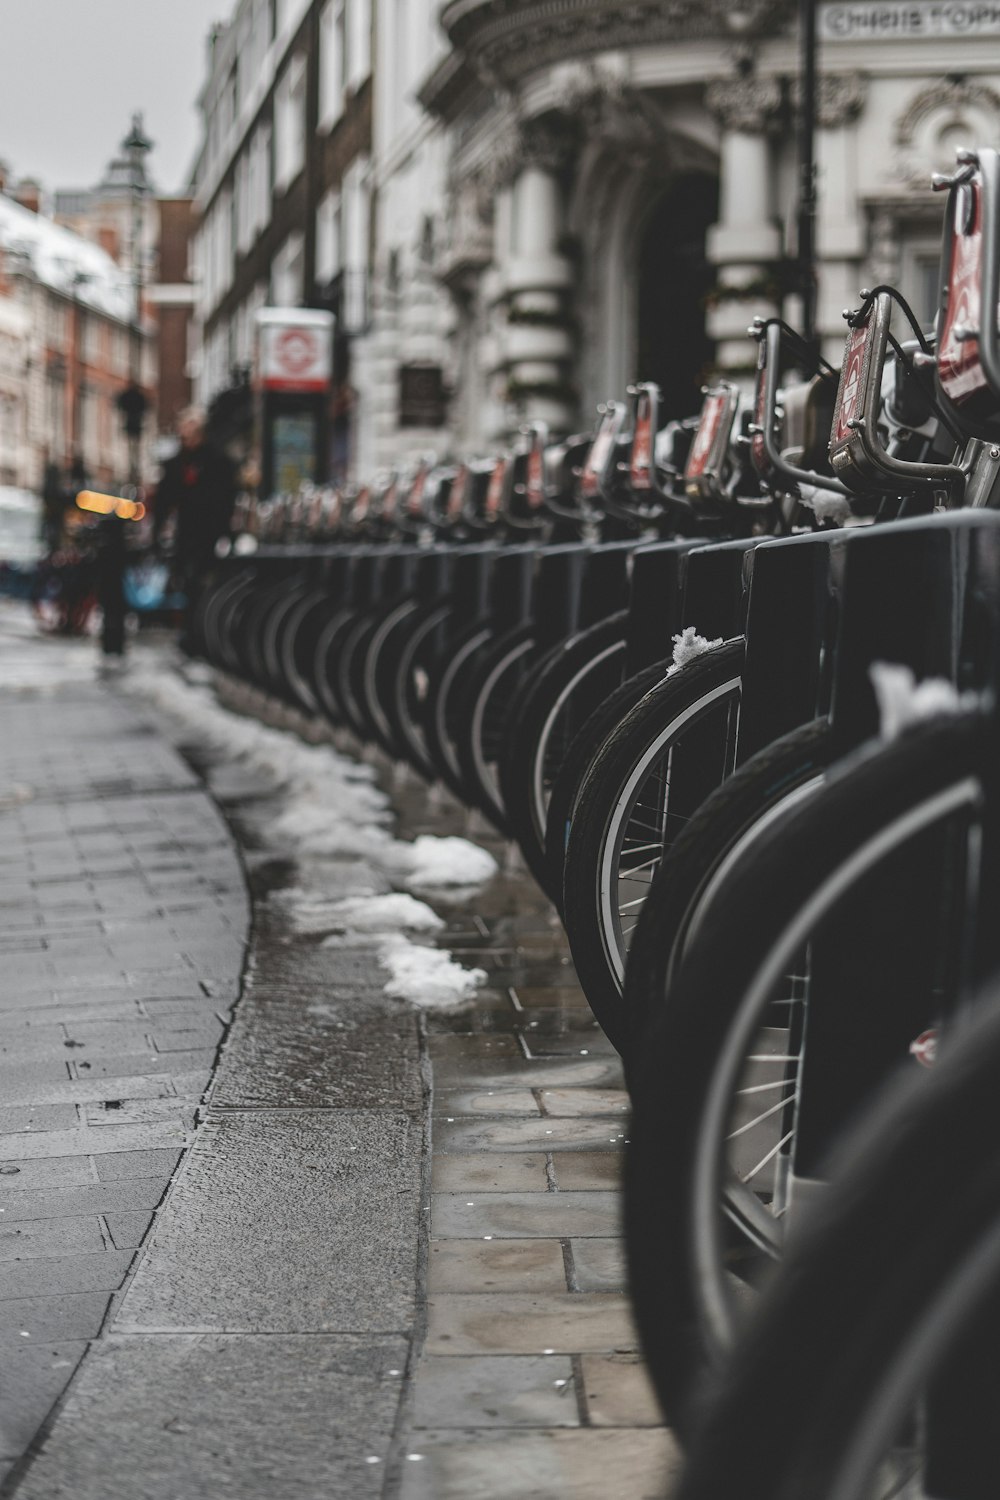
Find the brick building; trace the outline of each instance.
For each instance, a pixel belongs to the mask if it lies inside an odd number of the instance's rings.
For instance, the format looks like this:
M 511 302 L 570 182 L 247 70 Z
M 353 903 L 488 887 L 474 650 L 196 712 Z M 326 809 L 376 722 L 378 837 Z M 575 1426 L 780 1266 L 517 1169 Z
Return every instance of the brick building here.
M 203 143 L 195 178 L 198 349 L 193 359 L 196 397 L 211 408 L 217 432 L 237 452 L 249 452 L 253 433 L 253 409 L 249 383 L 255 313 L 265 306 L 302 306 L 331 311 L 337 319 L 328 470 L 343 474 L 352 463 L 357 431 L 357 400 L 353 344 L 367 327 L 370 236 L 369 165 L 372 128 L 372 0 L 238 0 L 229 23 L 214 30 L 209 42 L 208 73 L 199 101 L 203 119 Z
M 42 215 L 34 185 L 21 202 L 0 190 L 0 473 L 4 482 L 39 490 L 48 464 L 54 464 L 66 475 L 80 465 L 93 482 L 109 486 L 127 480 L 128 451 L 115 401 L 128 382 L 133 328 L 130 280 L 105 249 Z M 149 338 L 141 333 L 144 383 L 151 385 Z

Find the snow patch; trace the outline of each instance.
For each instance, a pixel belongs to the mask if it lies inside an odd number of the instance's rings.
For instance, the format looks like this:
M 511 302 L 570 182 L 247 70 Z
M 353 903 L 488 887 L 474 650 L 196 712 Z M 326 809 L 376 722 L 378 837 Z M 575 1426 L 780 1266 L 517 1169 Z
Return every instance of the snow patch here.
M 389 864 L 408 887 L 419 889 L 479 886 L 490 879 L 497 873 L 497 862 L 489 852 L 460 837 L 420 835 L 412 844 L 396 842 L 389 854 Z
M 672 664 L 666 673 L 667 677 L 672 676 L 691 661 L 704 654 L 710 650 L 723 644 L 723 637 L 710 640 L 699 634 L 693 625 L 683 629 L 681 633 L 672 636 L 673 646 Z
M 975 706 L 977 700 L 974 694 L 960 694 L 954 684 L 944 678 L 928 678 L 917 684 L 913 670 L 902 664 L 875 661 L 868 670 L 879 708 L 881 737 L 886 741 L 894 739 L 910 725 L 943 714 L 954 714 Z
M 801 484 L 800 495 L 803 505 L 812 511 L 818 522 L 830 521 L 836 524 L 843 524 L 852 517 L 853 512 L 848 498 L 834 491 Z
M 421 835 L 412 844 L 394 839 L 387 826 L 392 816 L 388 797 L 374 785 L 374 769 L 353 762 L 329 746 L 306 746 L 289 732 L 271 728 L 221 707 L 202 670 L 185 670 L 186 680 L 156 664 L 142 663 L 126 685 L 178 720 L 222 759 L 241 762 L 266 779 L 283 798 L 283 807 L 265 828 L 266 842 L 302 861 L 308 885 L 276 892 L 268 899 L 284 906 L 293 931 L 324 938 L 322 947 L 374 947 L 376 957 L 389 974 L 384 993 L 424 1009 L 454 1009 L 468 1002 L 487 978 L 485 971 L 465 969 L 446 951 L 412 942 L 407 933 L 431 935 L 445 925 L 432 909 L 402 889 L 386 894 L 370 889 L 334 899 L 322 890 L 322 861 L 363 858 L 373 879 L 416 890 L 466 893 L 492 877 L 499 867 L 491 854 L 462 838 Z
M 445 925 L 442 919 L 427 905 L 404 893 L 392 893 L 371 897 L 355 897 L 328 904 L 324 918 L 330 924 L 326 930 L 332 933 L 340 931 L 368 934 L 396 933 L 400 931 L 433 932 L 441 930 Z
M 383 940 L 379 956 L 381 964 L 388 970 L 390 977 L 384 988 L 384 993 L 426 1010 L 450 1010 L 459 1008 L 473 999 L 478 989 L 486 983 L 487 975 L 482 969 L 468 969 L 455 962 L 447 951 L 416 945 L 400 934 Z

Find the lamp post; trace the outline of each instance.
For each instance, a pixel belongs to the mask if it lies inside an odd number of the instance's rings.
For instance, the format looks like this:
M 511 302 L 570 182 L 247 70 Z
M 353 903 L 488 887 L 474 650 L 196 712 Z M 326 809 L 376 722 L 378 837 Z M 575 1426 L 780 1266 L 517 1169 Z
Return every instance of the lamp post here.
M 129 166 L 129 190 L 131 205 L 131 260 L 132 292 L 129 387 L 118 396 L 129 444 L 129 484 L 137 489 L 141 480 L 141 443 L 145 415 L 148 404 L 142 381 L 142 308 L 143 274 L 142 249 L 143 203 L 149 189 L 144 161 L 154 145 L 144 134 L 142 115 L 137 113 L 133 115 L 130 133 L 122 144 Z
M 817 279 L 816 254 L 816 220 L 817 208 L 815 138 L 817 98 L 817 44 L 815 0 L 799 0 L 800 87 L 799 92 L 799 193 L 797 239 L 798 278 L 802 310 L 802 334 L 814 360 L 818 357 L 816 325 Z

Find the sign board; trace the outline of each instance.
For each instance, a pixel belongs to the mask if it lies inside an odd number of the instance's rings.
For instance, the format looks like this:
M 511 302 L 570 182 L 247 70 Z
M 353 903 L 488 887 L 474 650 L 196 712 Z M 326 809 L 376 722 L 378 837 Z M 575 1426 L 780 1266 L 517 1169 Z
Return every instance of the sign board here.
M 273 432 L 274 491 L 279 493 L 296 495 L 303 485 L 315 481 L 316 426 L 314 417 L 308 413 L 284 413 L 275 418 Z
M 400 365 L 399 376 L 399 426 L 404 427 L 426 427 L 437 428 L 445 425 L 447 417 L 447 407 L 443 371 L 440 366 L 429 364 Z
M 880 0 L 859 0 L 859 3 L 823 3 L 818 8 L 818 34 L 823 41 L 933 40 L 959 38 L 1000 37 L 1000 3 L 985 3 L 981 0 Z
M 258 387 L 263 390 L 292 393 L 322 393 L 329 388 L 332 372 L 333 331 L 334 321 L 330 313 L 296 309 L 265 308 L 256 315 L 257 350 L 256 373 Z

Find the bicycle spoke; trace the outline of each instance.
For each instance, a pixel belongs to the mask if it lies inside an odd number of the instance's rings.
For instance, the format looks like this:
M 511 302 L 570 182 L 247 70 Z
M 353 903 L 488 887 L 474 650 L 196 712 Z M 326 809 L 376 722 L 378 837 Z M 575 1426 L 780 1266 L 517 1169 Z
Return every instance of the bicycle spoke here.
M 794 1089 L 792 1092 L 762 1113 L 730 1133 L 726 1137 L 727 1141 L 731 1141 L 741 1136 L 778 1112 L 794 1099 Z
M 748 1183 L 764 1169 L 793 1137 L 795 1131 L 791 1130 L 777 1142 L 755 1166 L 746 1174 L 741 1179 L 744 1184 Z

